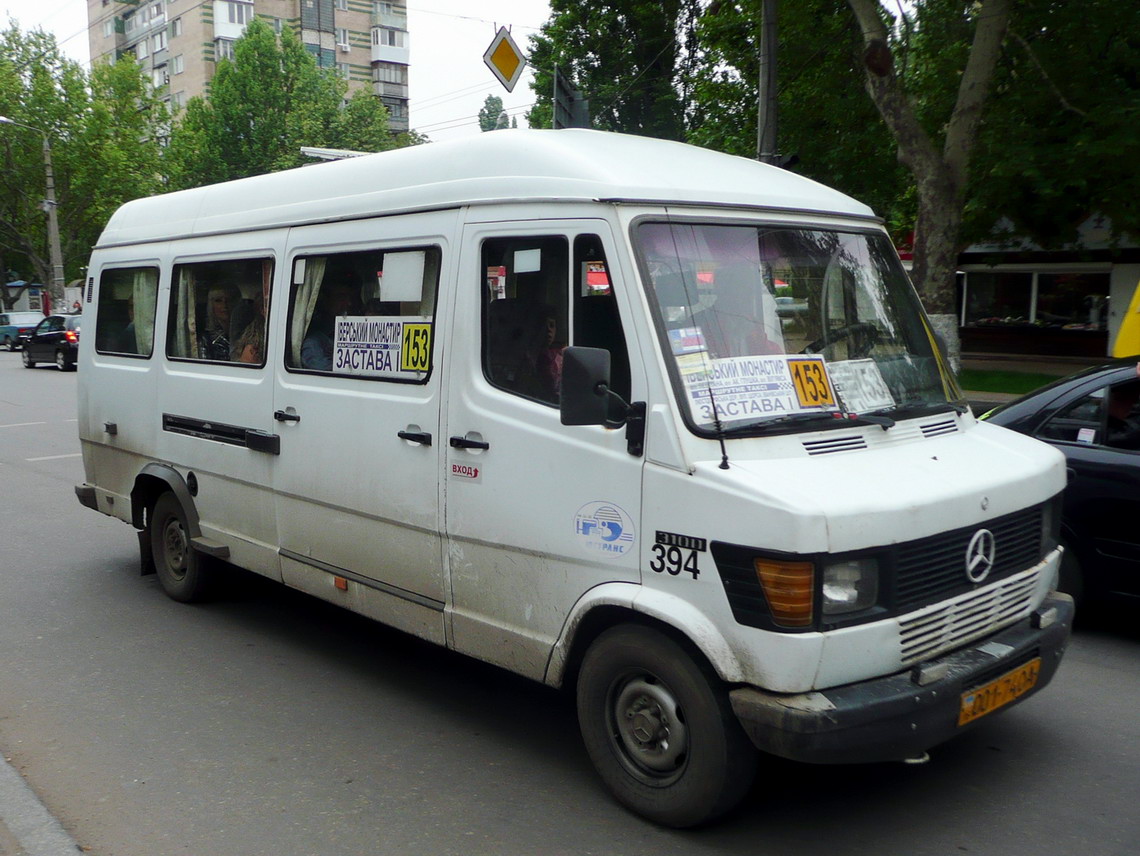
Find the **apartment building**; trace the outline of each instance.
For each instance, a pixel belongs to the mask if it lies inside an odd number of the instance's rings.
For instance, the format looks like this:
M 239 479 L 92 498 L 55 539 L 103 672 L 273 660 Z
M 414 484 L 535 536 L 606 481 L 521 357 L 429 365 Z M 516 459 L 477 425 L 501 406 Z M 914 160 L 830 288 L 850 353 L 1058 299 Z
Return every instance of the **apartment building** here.
M 173 108 L 181 108 L 189 98 L 204 92 L 219 59 L 233 57 L 233 44 L 254 16 L 262 18 L 279 33 L 286 27 L 293 28 L 321 67 L 334 68 L 349 81 L 350 92 L 367 87 L 388 107 L 392 131 L 408 130 L 408 70 L 410 58 L 406 0 L 129 0 L 88 0 L 89 42 L 92 62 L 113 61 L 126 54 L 134 56 Z

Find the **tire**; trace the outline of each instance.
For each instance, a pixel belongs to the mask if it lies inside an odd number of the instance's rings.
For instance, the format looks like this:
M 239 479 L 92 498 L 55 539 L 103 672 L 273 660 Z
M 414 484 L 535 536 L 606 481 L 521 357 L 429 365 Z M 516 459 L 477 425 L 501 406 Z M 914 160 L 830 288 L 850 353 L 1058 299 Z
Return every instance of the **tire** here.
M 35 362 L 31 355 L 27 346 L 24 346 L 22 353 L 22 359 L 24 367 L 30 369 L 35 367 Z
M 683 828 L 710 821 L 737 805 L 751 786 L 756 766 L 756 752 L 731 710 L 727 693 L 703 658 L 698 661 L 681 644 L 658 630 L 639 625 L 620 625 L 606 631 L 586 650 L 576 687 L 579 723 L 586 749 L 599 775 L 619 802 L 636 813 L 665 826 Z
M 209 599 L 213 586 L 211 569 L 203 556 L 192 549 L 190 542 L 191 536 L 185 512 L 173 493 L 167 491 L 159 497 L 150 514 L 148 523 L 151 551 L 157 576 L 166 594 L 173 600 L 185 603 L 197 602 Z
M 13 342 L 11 338 L 6 336 L 2 344 L 4 350 L 10 352 L 14 350 Z
M 69 355 L 64 351 L 61 350 L 56 352 L 55 363 L 58 369 L 63 372 L 70 371 L 74 365 Z

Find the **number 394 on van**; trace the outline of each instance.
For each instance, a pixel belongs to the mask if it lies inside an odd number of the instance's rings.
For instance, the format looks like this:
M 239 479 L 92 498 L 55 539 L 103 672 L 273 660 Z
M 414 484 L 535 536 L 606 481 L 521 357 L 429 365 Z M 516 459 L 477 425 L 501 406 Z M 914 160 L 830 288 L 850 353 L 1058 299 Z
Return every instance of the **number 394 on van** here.
M 76 488 L 80 501 L 137 529 L 143 566 L 180 602 L 203 598 L 236 565 L 416 635 L 574 694 L 585 747 L 601 779 L 623 805 L 664 825 L 693 826 L 725 812 L 744 798 L 763 753 L 819 764 L 911 759 L 1043 688 L 1055 673 L 1070 632 L 1072 601 L 1052 591 L 1059 561 L 1057 501 L 1066 477 L 1060 454 L 1033 440 L 974 420 L 880 220 L 855 200 L 783 170 L 681 144 L 589 131 L 503 131 L 131 201 L 115 212 L 92 254 L 83 302 L 93 333 L 81 340 L 80 427 L 86 482 Z

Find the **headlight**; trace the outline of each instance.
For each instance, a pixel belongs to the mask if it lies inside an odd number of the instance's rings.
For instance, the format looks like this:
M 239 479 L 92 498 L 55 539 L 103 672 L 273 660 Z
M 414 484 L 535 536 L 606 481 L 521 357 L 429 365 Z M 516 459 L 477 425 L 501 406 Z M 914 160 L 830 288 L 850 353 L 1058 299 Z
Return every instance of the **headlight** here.
M 871 558 L 842 560 L 824 566 L 823 573 L 823 604 L 822 611 L 825 616 L 835 616 L 863 610 L 875 605 L 878 597 L 878 583 L 879 573 L 877 560 Z

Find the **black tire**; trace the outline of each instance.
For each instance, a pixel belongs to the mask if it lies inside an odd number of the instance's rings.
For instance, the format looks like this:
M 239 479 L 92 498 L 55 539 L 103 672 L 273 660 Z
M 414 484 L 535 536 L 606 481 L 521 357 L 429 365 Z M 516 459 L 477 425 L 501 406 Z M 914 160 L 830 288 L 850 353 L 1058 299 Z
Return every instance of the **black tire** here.
M 58 369 L 65 372 L 73 369 L 74 363 L 69 355 L 66 351 L 60 350 L 56 352 L 55 363 Z
M 586 652 L 577 682 L 577 703 L 580 728 L 588 754 L 602 779 L 619 802 L 638 814 L 663 825 L 682 828 L 710 821 L 737 805 L 749 789 L 755 773 L 757 753 L 732 712 L 726 691 L 705 661 L 662 632 L 642 625 L 621 625 L 605 631 Z
M 10 352 L 14 350 L 13 341 L 10 337 L 6 336 L 2 344 L 3 349 Z
M 28 347 L 24 346 L 22 354 L 22 359 L 24 367 L 30 369 L 35 367 L 35 361 L 31 356 Z
M 192 549 L 190 542 L 191 536 L 185 512 L 173 493 L 167 491 L 159 497 L 151 512 L 148 524 L 151 550 L 157 576 L 166 594 L 175 601 L 187 603 L 209 599 L 213 586 L 211 569 L 203 556 Z

